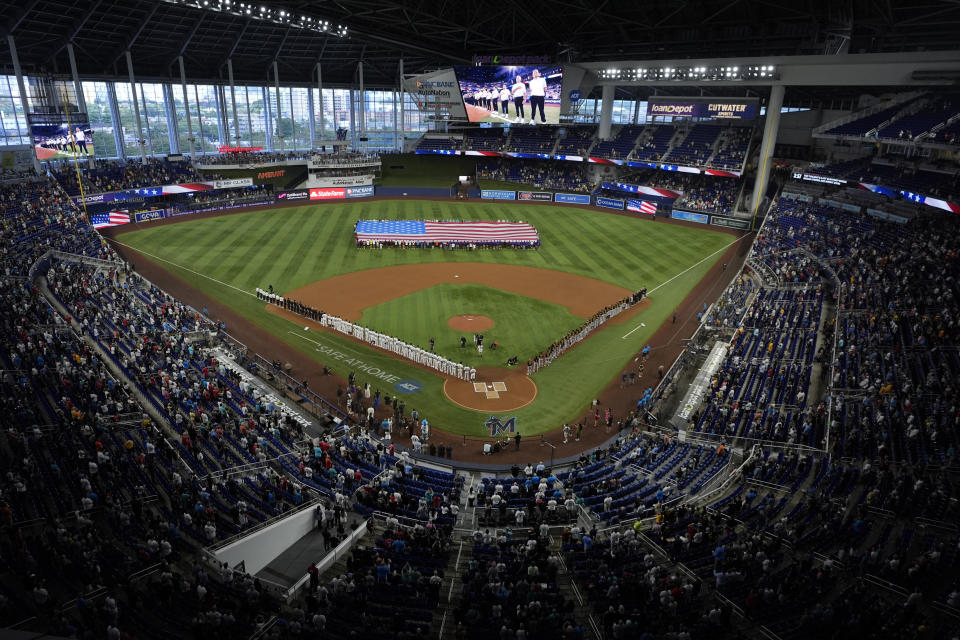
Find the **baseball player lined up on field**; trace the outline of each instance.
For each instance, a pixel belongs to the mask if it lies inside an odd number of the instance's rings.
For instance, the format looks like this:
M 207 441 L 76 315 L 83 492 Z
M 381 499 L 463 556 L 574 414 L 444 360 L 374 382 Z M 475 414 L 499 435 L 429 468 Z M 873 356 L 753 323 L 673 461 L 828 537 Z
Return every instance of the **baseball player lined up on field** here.
M 476 370 L 465 366 L 461 363 L 456 363 L 437 354 L 414 345 L 408 344 L 397 338 L 384 334 L 378 333 L 372 330 L 328 314 L 323 314 L 320 318 L 321 326 L 333 329 L 346 335 L 350 335 L 379 348 L 389 351 L 414 362 L 464 380 L 474 380 L 476 375 Z

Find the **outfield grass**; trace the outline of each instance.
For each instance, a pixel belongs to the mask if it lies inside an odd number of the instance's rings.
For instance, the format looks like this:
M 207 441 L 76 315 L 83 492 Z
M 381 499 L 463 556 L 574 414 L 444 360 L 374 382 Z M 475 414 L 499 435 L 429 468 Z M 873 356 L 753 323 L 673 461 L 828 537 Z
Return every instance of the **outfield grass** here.
M 376 328 L 391 335 L 403 336 L 406 341 L 428 349 L 430 339 L 434 337 L 436 352 L 452 360 L 472 366 L 504 366 L 507 359 L 516 354 L 522 363 L 546 348 L 558 338 L 581 324 L 584 320 L 575 316 L 562 306 L 482 285 L 441 284 L 364 309 L 359 324 Z M 474 348 L 470 332 L 455 331 L 446 322 L 453 315 L 482 315 L 493 319 L 495 326 L 483 332 L 486 351 L 481 357 Z M 467 337 L 469 348 L 460 350 L 460 336 Z M 499 344 L 498 352 L 491 351 L 490 346 L 496 340 Z
M 733 237 L 714 231 L 553 205 L 524 205 L 496 202 L 373 200 L 278 209 L 187 221 L 174 225 L 145 228 L 121 235 L 117 240 L 151 256 L 178 276 L 232 308 L 288 344 L 294 345 L 345 376 L 352 366 L 331 358 L 331 349 L 405 379 L 418 379 L 425 387 L 411 398 L 439 429 L 482 436 L 482 415 L 451 404 L 442 394 L 442 378 L 346 339 L 326 332 L 303 333 L 302 326 L 267 312 L 251 292 L 258 286 L 286 292 L 315 281 L 350 272 L 402 264 L 457 262 L 505 263 L 550 269 L 596 278 L 632 290 L 670 282 L 650 295 L 651 305 L 628 324 L 608 326 L 594 334 L 585 346 L 576 348 L 533 377 L 541 392 L 534 403 L 516 412 L 525 435 L 553 429 L 584 410 L 714 264 Z M 454 219 L 475 220 L 522 219 L 537 226 L 543 243 L 539 251 L 428 251 L 389 249 L 380 251 L 356 250 L 351 237 L 357 219 Z M 395 336 L 417 331 L 412 323 L 396 329 Z M 642 322 L 646 325 L 623 337 Z M 463 313 L 452 308 L 447 315 Z

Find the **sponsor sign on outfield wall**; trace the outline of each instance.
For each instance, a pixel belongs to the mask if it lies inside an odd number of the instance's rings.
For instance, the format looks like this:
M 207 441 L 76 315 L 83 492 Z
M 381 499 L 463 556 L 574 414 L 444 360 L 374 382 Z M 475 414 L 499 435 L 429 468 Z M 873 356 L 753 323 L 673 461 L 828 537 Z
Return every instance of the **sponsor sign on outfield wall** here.
M 507 200 L 516 200 L 516 191 L 482 189 L 481 192 L 481 199 Z
M 597 197 L 595 203 L 597 206 L 614 209 L 623 210 L 624 208 L 624 200 L 610 198 L 604 197 Z
M 530 201 L 553 201 L 553 194 L 550 192 L 536 192 L 520 191 L 517 200 Z
M 587 194 L 556 193 L 554 199 L 555 202 L 559 203 L 582 204 L 591 205 L 591 196 Z
M 743 230 L 750 230 L 751 221 L 747 220 L 717 216 L 710 216 L 710 225 L 719 226 Z
M 309 199 L 311 200 L 342 199 L 346 197 L 345 190 L 344 188 L 311 188 L 309 191 Z
M 671 218 L 704 224 L 709 224 L 709 216 L 706 214 L 680 210 L 673 210 L 671 213 Z
M 134 221 L 137 223 L 165 218 L 165 210 L 163 209 L 134 213 Z
M 296 190 L 291 190 L 278 192 L 275 198 L 279 201 L 296 201 L 309 199 L 309 190 L 303 189 Z
M 345 190 L 345 195 L 347 198 L 370 197 L 374 195 L 374 186 L 358 186 L 356 187 L 347 187 Z

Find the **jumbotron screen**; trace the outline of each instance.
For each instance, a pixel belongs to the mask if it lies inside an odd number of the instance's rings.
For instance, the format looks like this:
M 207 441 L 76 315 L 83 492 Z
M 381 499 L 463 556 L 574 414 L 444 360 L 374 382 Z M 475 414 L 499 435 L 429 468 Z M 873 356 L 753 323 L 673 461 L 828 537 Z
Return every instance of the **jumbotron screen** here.
M 37 158 L 42 161 L 80 157 L 94 157 L 93 132 L 91 126 L 84 121 L 70 123 L 48 124 L 30 123 L 30 130 Z
M 562 78 L 562 67 L 558 65 L 534 66 L 454 66 L 455 72 L 469 121 L 479 122 L 522 124 L 559 124 Z

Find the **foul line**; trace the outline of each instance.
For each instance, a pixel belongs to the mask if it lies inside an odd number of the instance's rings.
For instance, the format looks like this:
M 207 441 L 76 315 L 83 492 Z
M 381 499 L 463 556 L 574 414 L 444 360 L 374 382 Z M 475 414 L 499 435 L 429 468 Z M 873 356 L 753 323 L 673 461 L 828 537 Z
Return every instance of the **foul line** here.
M 752 233 L 747 233 L 721 248 L 667 280 L 648 291 L 647 295 L 651 294 L 667 284 L 678 278 L 716 255 L 727 250 L 729 247 L 747 237 L 753 235 Z M 620 338 L 625 339 L 643 326 L 642 322 L 626 334 Z
M 293 331 L 288 331 L 287 333 L 301 338 L 316 345 L 318 348 L 322 346 L 329 346 L 306 337 L 300 333 Z M 337 348 L 355 355 L 365 357 L 369 357 L 364 354 L 353 350 L 347 347 L 337 347 Z
M 193 274 L 207 279 L 224 286 L 228 287 L 255 298 L 255 294 L 230 284 L 214 278 L 163 258 L 146 252 L 112 239 L 111 238 L 110 242 L 127 248 L 154 259 L 171 265 L 189 272 Z

